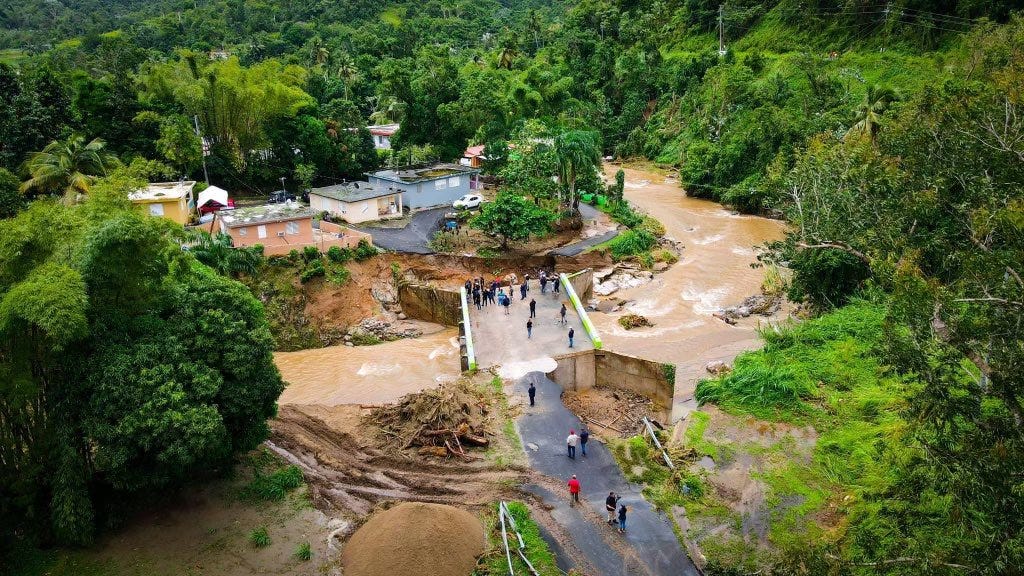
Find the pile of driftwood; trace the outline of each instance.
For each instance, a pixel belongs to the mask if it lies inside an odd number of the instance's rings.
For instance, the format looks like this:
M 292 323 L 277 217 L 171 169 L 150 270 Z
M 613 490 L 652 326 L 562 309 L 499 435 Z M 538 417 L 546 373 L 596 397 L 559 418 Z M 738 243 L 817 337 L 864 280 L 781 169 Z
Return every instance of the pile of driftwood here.
M 420 455 L 454 456 L 469 460 L 475 458 L 466 453 L 465 446 L 485 447 L 489 445 L 485 430 L 488 401 L 484 394 L 467 382 L 460 380 L 440 387 L 406 395 L 396 403 L 373 409 L 369 418 L 380 430 L 388 445 L 402 450 L 418 447 Z

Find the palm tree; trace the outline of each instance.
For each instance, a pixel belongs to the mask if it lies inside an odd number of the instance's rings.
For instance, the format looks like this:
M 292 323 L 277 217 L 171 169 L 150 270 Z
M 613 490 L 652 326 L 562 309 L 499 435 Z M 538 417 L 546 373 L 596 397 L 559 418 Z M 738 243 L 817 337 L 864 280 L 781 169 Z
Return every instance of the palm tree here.
M 213 236 L 205 232 L 199 232 L 195 237 L 195 244 L 191 247 L 191 251 L 199 261 L 225 276 L 236 277 L 242 273 L 253 274 L 257 271 L 262 260 L 260 252 L 252 248 L 234 248 L 231 237 L 220 232 Z
M 579 200 L 576 194 L 576 182 L 579 176 L 589 170 L 596 169 L 601 159 L 597 133 L 592 131 L 578 130 L 564 132 L 556 137 L 554 143 L 554 152 L 558 163 L 560 183 L 568 189 L 568 196 L 565 203 L 571 206 L 574 212 L 578 211 Z
M 893 102 L 897 100 L 897 94 L 890 88 L 875 84 L 867 87 L 864 99 L 855 110 L 855 122 L 846 134 L 859 134 L 868 137 L 872 143 L 875 143 L 879 129 L 881 117 L 888 109 Z
M 311 59 L 316 66 L 322 66 L 330 59 L 330 52 L 323 41 L 318 35 L 312 40 L 311 53 Z
M 338 76 L 343 80 L 344 90 L 344 96 L 346 100 L 349 99 L 349 92 L 351 85 L 359 79 L 360 75 L 359 71 L 353 59 L 347 53 L 342 53 L 338 59 Z
M 502 47 L 499 55 L 498 64 L 499 68 L 511 69 L 515 59 L 518 55 L 517 44 L 516 39 L 510 36 L 506 36 L 502 42 Z
M 106 176 L 110 170 L 119 164 L 116 156 L 105 150 L 105 142 L 98 138 L 86 143 L 82 135 L 74 135 L 63 141 L 54 141 L 47 145 L 43 151 L 32 154 L 22 168 L 29 178 L 23 182 L 20 188 L 22 192 L 55 193 L 63 194 L 68 200 L 72 200 L 80 194 L 86 194 L 97 177 Z

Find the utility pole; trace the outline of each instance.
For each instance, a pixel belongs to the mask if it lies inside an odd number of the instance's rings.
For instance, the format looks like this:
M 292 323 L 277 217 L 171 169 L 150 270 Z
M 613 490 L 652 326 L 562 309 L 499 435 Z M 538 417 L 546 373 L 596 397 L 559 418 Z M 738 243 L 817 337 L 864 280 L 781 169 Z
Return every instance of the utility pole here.
M 723 56 L 727 53 L 724 44 L 724 8 L 725 4 L 720 4 L 718 14 L 719 49 L 718 52 L 719 56 Z
M 210 184 L 208 174 L 206 161 L 205 159 L 208 153 L 207 149 L 199 128 L 198 117 L 196 114 L 193 117 L 196 136 L 200 138 L 201 142 L 202 160 L 202 164 L 203 166 L 205 183 L 209 186 Z

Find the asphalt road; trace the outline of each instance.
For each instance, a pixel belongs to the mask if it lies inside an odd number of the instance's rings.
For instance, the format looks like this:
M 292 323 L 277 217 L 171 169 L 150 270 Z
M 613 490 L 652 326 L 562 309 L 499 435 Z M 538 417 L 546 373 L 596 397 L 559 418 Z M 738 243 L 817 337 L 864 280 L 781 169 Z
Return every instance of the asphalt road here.
M 429 246 L 429 242 L 438 229 L 438 223 L 445 213 L 453 210 L 449 207 L 441 207 L 421 211 L 413 214 L 408 225 L 403 228 L 353 227 L 359 230 L 371 234 L 375 246 L 388 250 L 399 252 L 417 254 L 433 254 L 434 252 Z
M 627 518 L 627 532 L 623 535 L 606 523 L 569 506 L 567 487 L 563 493 L 555 494 L 540 486 L 532 485 L 525 487 L 554 507 L 551 512 L 553 518 L 573 537 L 575 545 L 592 564 L 587 573 L 615 576 L 629 574 L 695 576 L 699 573 L 682 548 L 673 531 L 671 519 L 655 510 L 641 495 L 639 486 L 628 483 L 605 444 L 593 440 L 588 443 L 588 455 L 584 459 L 578 449 L 576 460 L 569 459 L 566 454 L 565 440 L 570 428 L 580 430 L 580 421 L 560 402 L 561 388 L 542 373 L 534 372 L 519 380 L 515 393 L 524 397 L 530 381 L 534 381 L 538 391 L 536 406 L 532 408 L 525 401 L 517 425 L 532 467 L 543 474 L 566 481 L 575 473 L 581 483 L 581 505 L 590 507 L 601 518 L 606 517 L 604 501 L 610 490 L 622 496 L 619 504 L 626 504 L 629 511 Z M 560 566 L 567 562 L 565 558 L 560 558 Z M 624 551 L 621 542 L 628 544 Z

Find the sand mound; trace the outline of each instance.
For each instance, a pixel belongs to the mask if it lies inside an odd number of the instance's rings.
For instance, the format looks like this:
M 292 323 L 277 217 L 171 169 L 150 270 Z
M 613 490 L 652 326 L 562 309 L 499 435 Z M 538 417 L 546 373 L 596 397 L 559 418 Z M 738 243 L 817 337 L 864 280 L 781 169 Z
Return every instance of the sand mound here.
M 484 550 L 484 533 L 480 522 L 470 513 L 447 505 L 407 502 L 375 515 L 354 533 L 343 549 L 341 558 L 345 576 L 468 576 L 476 565 L 476 559 Z

